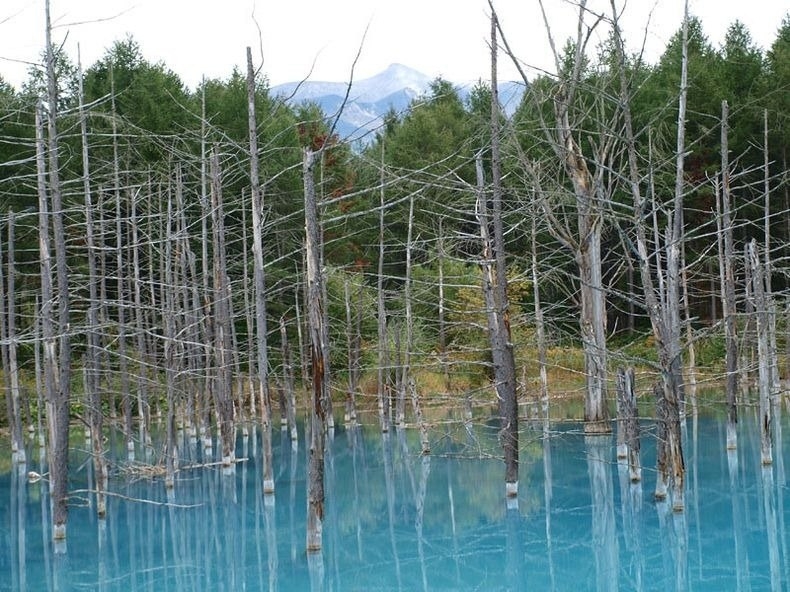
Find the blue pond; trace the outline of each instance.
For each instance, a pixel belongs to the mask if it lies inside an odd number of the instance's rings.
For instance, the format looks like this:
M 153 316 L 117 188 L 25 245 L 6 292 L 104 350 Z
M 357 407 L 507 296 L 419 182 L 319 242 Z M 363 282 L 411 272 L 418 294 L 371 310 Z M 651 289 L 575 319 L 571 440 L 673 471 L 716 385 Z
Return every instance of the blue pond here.
M 106 521 L 98 521 L 90 502 L 91 464 L 85 451 L 74 451 L 67 549 L 57 553 L 50 542 L 47 482 L 31 483 L 4 461 L 0 483 L 0 590 L 190 591 L 195 590 L 361 590 L 700 590 L 790 590 L 787 520 L 790 501 L 784 469 L 789 448 L 778 440 L 772 467 L 761 468 L 755 418 L 741 418 L 738 452 L 726 453 L 724 424 L 720 419 L 700 417 L 698 421 L 688 418 L 684 434 L 687 471 L 686 512 L 674 515 L 666 503 L 653 502 L 655 441 L 652 426 L 647 425 L 642 438 L 643 483 L 633 486 L 616 458 L 613 437 L 584 437 L 577 424 L 555 424 L 546 440 L 540 425 L 523 427 L 518 507 L 507 509 L 495 424 L 439 426 L 432 433 L 433 455 L 420 457 L 418 435 L 410 430 L 383 435 L 371 426 L 352 429 L 339 428 L 328 441 L 323 554 L 309 558 L 305 553 L 305 452 L 302 438 L 297 448 L 279 431 L 274 436 L 276 495 L 265 500 L 261 493 L 259 434 L 239 438 L 237 456 L 245 458 L 230 475 L 215 466 L 182 470 L 169 501 L 161 478 L 115 465 Z M 198 445 L 183 442 L 183 463 L 209 462 Z M 27 470 L 46 472 L 34 448 Z

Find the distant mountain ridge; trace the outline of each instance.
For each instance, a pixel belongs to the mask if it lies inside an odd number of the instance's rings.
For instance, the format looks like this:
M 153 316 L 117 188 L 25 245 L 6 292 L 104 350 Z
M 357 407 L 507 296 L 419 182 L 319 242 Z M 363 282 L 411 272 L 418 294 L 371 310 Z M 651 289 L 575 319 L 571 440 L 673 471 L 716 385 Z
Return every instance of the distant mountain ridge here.
M 399 113 L 408 108 L 414 99 L 427 93 L 434 78 L 398 63 L 389 66 L 383 71 L 369 78 L 353 81 L 349 92 L 347 82 L 310 81 L 290 82 L 274 86 L 270 89 L 272 94 L 283 97 L 291 104 L 315 101 L 329 118 L 335 116 L 341 107 L 348 90 L 348 100 L 338 121 L 336 131 L 341 138 L 351 141 L 367 141 L 373 138 L 373 133 L 383 124 L 383 117 L 392 109 Z M 507 114 L 512 113 L 519 103 L 524 90 L 524 83 L 506 82 L 499 84 L 500 98 Z M 463 101 L 467 98 L 475 83 L 454 83 Z

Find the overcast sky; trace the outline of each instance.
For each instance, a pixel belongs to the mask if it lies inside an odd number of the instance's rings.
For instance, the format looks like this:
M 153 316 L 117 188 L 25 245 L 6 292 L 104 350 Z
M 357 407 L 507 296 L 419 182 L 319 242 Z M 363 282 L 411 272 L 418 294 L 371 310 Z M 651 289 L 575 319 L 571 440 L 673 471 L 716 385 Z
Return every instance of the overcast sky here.
M 244 66 L 246 45 L 252 46 L 254 58 L 272 84 L 301 79 L 340 81 L 347 80 L 357 51 L 361 51 L 354 77 L 368 77 L 396 62 L 457 83 L 488 77 L 488 0 L 51 0 L 54 42 L 63 43 L 75 62 L 78 43 L 85 68 L 95 62 L 114 41 L 131 34 L 139 43 L 147 60 L 164 62 L 193 89 L 203 76 L 226 78 L 235 65 Z M 37 61 L 43 47 L 44 0 L 0 0 L 0 75 L 18 88 L 27 77 L 27 63 Z M 746 24 L 756 42 L 767 49 L 788 9 L 784 0 L 690 0 L 691 13 L 701 18 L 709 39 L 718 46 L 729 24 L 738 19 Z M 541 68 L 551 68 L 545 31 L 536 0 L 493 0 L 512 48 L 525 63 Z M 648 56 L 656 58 L 682 19 L 683 0 L 629 0 L 624 19 L 627 39 L 635 49 L 645 40 Z M 545 0 L 559 45 L 574 31 L 575 11 L 563 0 Z M 502 60 L 500 79 L 517 79 L 515 71 Z M 590 7 L 606 9 L 609 0 L 589 0 Z

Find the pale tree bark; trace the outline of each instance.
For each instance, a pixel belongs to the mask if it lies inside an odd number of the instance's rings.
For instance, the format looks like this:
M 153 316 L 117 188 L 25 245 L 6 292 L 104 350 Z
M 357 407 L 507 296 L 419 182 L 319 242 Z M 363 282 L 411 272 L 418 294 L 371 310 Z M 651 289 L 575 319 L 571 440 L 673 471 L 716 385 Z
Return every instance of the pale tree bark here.
M 0 246 L 0 320 L 0 338 L 3 342 L 2 351 L 2 357 L 6 387 L 7 407 L 8 419 L 11 435 L 12 462 L 23 465 L 26 463 L 26 454 L 22 432 L 21 393 L 17 356 L 16 325 L 15 262 L 14 239 L 15 217 L 13 211 L 9 211 L 8 218 L 8 229 L 7 278 L 4 278 L 2 271 L 2 250 Z M 7 279 L 7 291 L 4 285 Z
M 725 333 L 726 395 L 727 405 L 727 426 L 726 445 L 727 449 L 735 449 L 737 445 L 737 401 L 739 369 L 738 341 L 736 324 L 737 318 L 734 265 L 734 249 L 733 226 L 731 206 L 729 153 L 728 147 L 729 109 L 727 102 L 723 100 L 721 118 L 721 189 L 720 193 L 721 211 L 721 229 L 723 237 L 719 242 L 724 244 L 720 254 L 720 262 L 722 278 L 723 313 Z
M 772 444 L 772 423 L 771 388 L 770 325 L 769 317 L 770 303 L 770 295 L 766 289 L 765 267 L 759 256 L 759 251 L 756 240 L 752 239 L 748 246 L 749 263 L 752 273 L 752 279 L 757 338 L 758 355 L 759 397 L 759 419 L 761 438 L 761 461 L 763 465 L 769 465 L 773 463 Z
M 377 381 L 377 396 L 380 424 L 382 432 L 388 432 L 390 420 L 390 386 L 389 382 L 390 368 L 387 333 L 387 315 L 384 291 L 384 262 L 385 250 L 384 233 L 385 208 L 384 173 L 383 160 L 384 156 L 382 147 L 382 153 L 381 182 L 379 210 L 379 253 L 377 283 L 378 358 Z
M 295 376 L 293 357 L 291 350 L 284 315 L 280 320 L 279 324 L 281 340 L 281 349 L 283 361 L 283 377 L 285 393 L 287 421 L 290 433 L 290 438 L 294 446 L 298 440 L 298 432 L 296 422 L 296 411 Z
M 53 536 L 54 540 L 65 540 L 68 511 L 68 438 L 70 411 L 71 347 L 69 320 L 70 301 L 62 193 L 60 178 L 58 119 L 58 98 L 55 68 L 55 50 L 51 37 L 50 4 L 49 0 L 45 2 L 46 21 L 46 69 L 47 75 L 49 190 L 52 208 L 51 217 L 57 276 L 58 322 L 57 350 L 58 360 L 57 390 L 52 401 L 54 415 L 51 423 L 53 430 L 50 448 L 50 471 L 51 475 Z M 50 345 L 54 345 L 54 335 Z
M 216 149 L 212 152 L 211 165 L 212 228 L 214 278 L 214 360 L 215 368 L 214 389 L 214 401 L 219 417 L 222 448 L 222 465 L 229 468 L 235 461 L 235 436 L 232 369 L 233 365 L 232 355 L 231 310 L 230 302 L 231 296 L 230 283 L 227 274 L 227 259 L 225 245 L 225 232 L 219 157 Z
M 324 482 L 324 460 L 325 432 L 327 427 L 326 402 L 331 393 L 327 381 L 329 360 L 324 357 L 328 340 L 328 329 L 325 324 L 323 293 L 323 274 L 320 265 L 320 227 L 314 179 L 316 153 L 305 148 L 303 163 L 303 176 L 305 200 L 305 229 L 306 245 L 308 325 L 310 337 L 310 357 L 312 372 L 312 394 L 309 409 L 309 420 L 307 516 L 307 552 L 320 552 L 322 548 L 322 537 L 325 499 Z
M 541 10 L 557 73 L 561 78 L 553 98 L 554 108 L 554 124 L 546 124 L 544 133 L 565 174 L 570 180 L 576 205 L 576 227 L 575 232 L 558 220 L 550 202 L 543 197 L 541 201 L 551 234 L 573 253 L 579 273 L 580 329 L 585 361 L 585 434 L 611 433 L 607 400 L 607 357 L 605 304 L 606 298 L 602 275 L 601 244 L 603 217 L 603 205 L 606 200 L 604 177 L 614 137 L 607 133 L 600 134 L 600 142 L 594 149 L 595 172 L 591 172 L 576 136 L 580 133 L 570 116 L 580 84 L 587 42 L 595 25 L 585 30 L 584 18 L 588 11 L 585 0 L 579 1 L 575 52 L 570 70 L 562 67 L 562 58 L 557 50 L 542 0 L 538 0 Z M 520 63 L 503 37 L 505 48 L 525 82 L 529 81 Z
M 88 411 L 91 445 L 96 483 L 96 512 L 101 519 L 106 515 L 106 501 L 104 493 L 108 484 L 108 471 L 103 442 L 103 412 L 101 407 L 99 365 L 101 342 L 100 336 L 97 251 L 95 241 L 94 210 L 92 195 L 87 128 L 87 116 L 84 106 L 83 80 L 81 62 L 79 62 L 79 109 L 82 152 L 84 202 L 85 206 L 85 231 L 88 265 L 88 288 L 89 300 L 87 316 L 87 327 L 85 360 L 86 388 L 86 397 L 89 403 Z
M 647 214 L 647 201 L 643 195 L 630 108 L 629 87 L 625 69 L 625 57 L 615 1 L 611 0 L 614 36 L 620 73 L 620 98 L 629 169 L 629 184 L 634 203 L 634 224 L 637 252 L 646 305 L 657 347 L 661 380 L 654 390 L 658 399 L 656 414 L 659 423 L 656 498 L 664 499 L 671 486 L 673 509 L 678 512 L 684 511 L 685 472 L 680 425 L 680 405 L 684 398 L 683 394 L 680 303 L 680 286 L 681 246 L 683 238 L 683 206 L 686 102 L 687 90 L 688 4 L 685 11 L 682 33 L 682 65 L 677 125 L 678 125 L 675 169 L 675 190 L 672 210 L 668 214 L 668 222 L 664 239 L 665 269 L 660 267 L 661 258 L 656 252 L 652 258 L 648 251 L 647 234 L 644 221 Z M 655 249 L 660 250 L 659 232 L 655 229 Z
M 263 196 L 259 177 L 257 127 L 255 107 L 255 74 L 253 67 L 251 48 L 247 46 L 247 77 L 250 177 L 252 198 L 253 255 L 257 353 L 256 361 L 258 379 L 259 399 L 261 403 L 264 453 L 263 466 L 263 494 L 270 494 L 274 492 L 273 460 L 271 438 L 272 406 L 268 382 L 268 350 L 266 291 L 263 252 Z

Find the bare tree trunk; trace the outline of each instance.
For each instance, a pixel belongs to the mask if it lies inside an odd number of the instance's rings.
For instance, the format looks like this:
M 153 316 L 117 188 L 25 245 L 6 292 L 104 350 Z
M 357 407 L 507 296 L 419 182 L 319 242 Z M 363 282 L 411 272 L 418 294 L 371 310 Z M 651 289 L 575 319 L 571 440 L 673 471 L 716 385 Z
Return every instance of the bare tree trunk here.
M 11 435 L 12 462 L 23 465 L 27 462 L 22 431 L 21 394 L 17 356 L 16 330 L 15 326 L 16 320 L 15 268 L 14 235 L 15 219 L 13 211 L 9 211 L 8 218 L 8 230 L 7 279 L 7 294 L 4 285 L 4 280 L 2 272 L 2 261 L 0 256 L 0 320 L 0 338 L 3 342 L 2 351 L 3 364 L 7 390 L 7 405 L 8 419 Z M 2 250 L 0 246 L 0 255 Z
M 620 368 L 617 373 L 618 421 L 618 445 L 620 441 L 620 432 L 622 432 L 622 445 L 624 449 L 624 453 L 617 452 L 619 458 L 627 459 L 631 483 L 641 481 L 640 443 L 637 402 L 635 392 L 635 378 L 633 368 L 624 369 Z
M 88 413 L 91 439 L 91 444 L 96 482 L 96 512 L 100 519 L 106 516 L 106 501 L 104 493 L 108 484 L 108 472 L 103 443 L 103 412 L 101 406 L 99 368 L 99 358 L 101 345 L 99 315 L 98 272 L 97 268 L 93 204 L 89 163 L 89 152 L 87 130 L 87 118 L 84 108 L 83 77 L 80 61 L 79 68 L 79 109 L 82 149 L 83 183 L 85 210 L 85 230 L 88 264 L 88 286 L 89 300 L 87 316 L 87 327 L 85 360 L 86 386 L 86 398 L 89 403 Z
M 735 449 L 737 445 L 737 425 L 738 363 L 739 359 L 736 326 L 737 315 L 735 289 L 735 278 L 733 266 L 734 251 L 733 228 L 731 215 L 729 153 L 728 148 L 728 116 L 729 110 L 727 102 L 722 101 L 721 140 L 722 175 L 721 190 L 721 225 L 723 233 L 723 251 L 720 257 L 721 269 L 723 277 L 722 291 L 723 299 L 723 312 L 725 327 L 726 398 L 727 402 L 727 449 Z
M 298 432 L 296 422 L 296 409 L 293 356 L 290 347 L 286 327 L 285 318 L 281 316 L 280 323 L 281 347 L 283 362 L 284 386 L 285 390 L 287 421 L 290 431 L 290 438 L 293 444 L 298 441 Z
M 501 138 L 501 110 L 498 93 L 497 60 L 498 43 L 497 36 L 498 27 L 496 15 L 492 11 L 490 27 L 491 47 L 491 109 L 490 113 L 492 192 L 493 211 L 492 215 L 493 237 L 487 236 L 489 220 L 485 210 L 486 195 L 481 193 L 478 198 L 481 209 L 480 219 L 484 245 L 488 243 L 485 259 L 494 262 L 494 268 L 487 264 L 491 292 L 489 314 L 489 332 L 494 368 L 494 377 L 502 425 L 501 434 L 505 464 L 505 490 L 507 498 L 516 498 L 518 494 L 519 448 L 517 387 L 515 365 L 509 315 L 508 287 L 503 220 L 503 197 L 500 144 Z M 479 186 L 482 191 L 482 164 L 478 155 L 477 165 Z
M 384 292 L 384 257 L 385 253 L 384 228 L 385 201 L 383 175 L 383 146 L 382 149 L 382 173 L 379 210 L 379 252 L 377 286 L 378 351 L 377 387 L 378 403 L 380 422 L 382 432 L 389 432 L 389 395 L 390 391 L 389 386 L 390 363 L 388 350 L 387 329 L 387 315 Z
M 250 176 L 252 191 L 252 213 L 255 303 L 256 321 L 258 386 L 262 412 L 264 458 L 263 463 L 263 494 L 270 494 L 274 492 L 273 460 L 271 438 L 271 428 L 272 414 L 268 380 L 268 352 L 266 292 L 263 252 L 263 197 L 259 179 L 258 160 L 257 126 L 255 108 L 255 74 L 253 68 L 251 48 L 247 46 L 247 76 Z
M 547 350 L 543 312 L 540 296 L 538 265 L 536 219 L 538 211 L 533 211 L 531 218 L 531 270 L 533 289 L 535 324 L 540 380 L 540 398 L 542 406 L 543 418 L 546 424 L 546 428 L 548 431 L 549 409 L 549 396 L 547 370 Z
M 611 0 L 615 47 L 619 64 L 621 103 L 629 166 L 629 183 L 634 202 L 634 222 L 640 271 L 645 297 L 645 304 L 656 340 L 662 382 L 654 388 L 657 398 L 656 414 L 659 423 L 656 498 L 666 498 L 668 485 L 672 488 L 674 510 L 679 512 L 684 510 L 685 471 L 680 426 L 680 405 L 683 400 L 682 365 L 680 338 L 680 254 L 683 237 L 683 202 L 686 104 L 687 88 L 688 7 L 687 2 L 683 23 L 682 66 L 679 102 L 674 201 L 665 238 L 666 270 L 661 269 L 659 256 L 654 257 L 656 264 L 651 266 L 644 221 L 646 217 L 646 202 L 640 188 L 641 178 L 631 117 L 629 89 L 625 71 L 625 58 L 615 1 Z M 655 248 L 659 250 L 660 240 L 656 229 Z M 654 276 L 658 281 L 658 289 L 654 283 Z
M 55 52 L 52 42 L 49 0 L 45 3 L 46 13 L 46 37 L 47 93 L 49 108 L 48 126 L 49 188 L 52 206 L 52 234 L 54 241 L 57 276 L 58 322 L 58 380 L 56 397 L 52 400 L 54 413 L 53 420 L 54 436 L 51 442 L 50 467 L 52 491 L 53 540 L 64 540 L 66 536 L 66 526 L 68 511 L 68 437 L 70 409 L 71 350 L 69 316 L 70 302 L 63 205 L 60 179 L 59 148 L 59 138 L 57 126 L 57 111 L 58 97 L 55 70 Z
M 227 265 L 225 245 L 224 213 L 221 187 L 219 155 L 215 148 L 211 161 L 211 180 L 214 280 L 214 349 L 215 375 L 214 398 L 220 420 L 220 434 L 222 445 L 222 465 L 229 468 L 235 461 L 235 437 L 232 370 L 233 366 L 232 353 L 231 313 L 230 302 L 231 297 L 229 280 L 227 274 Z
M 178 465 L 178 449 L 176 439 L 176 415 L 178 400 L 176 389 L 177 364 L 176 359 L 176 303 L 173 255 L 174 238 L 172 229 L 173 219 L 172 197 L 168 194 L 167 215 L 164 221 L 165 229 L 163 236 L 165 242 L 161 260 L 163 265 L 162 274 L 164 281 L 161 300 L 164 332 L 163 333 L 164 342 L 163 346 L 166 383 L 167 412 L 166 427 L 165 463 L 166 470 L 165 483 L 166 489 L 173 489 L 175 482 L 175 472 Z
M 352 305 L 348 273 L 344 277 L 344 298 L 346 321 L 346 339 L 348 366 L 348 384 L 347 388 L 344 421 L 345 425 L 355 425 L 357 420 L 356 403 L 356 395 L 358 387 L 361 340 L 359 329 L 359 322 L 362 312 L 357 308 L 352 314 Z M 362 286 L 360 285 L 357 290 L 361 294 Z
M 766 291 L 766 282 L 764 265 L 760 260 L 756 239 L 752 239 L 748 246 L 749 262 L 752 272 L 752 280 L 756 321 L 758 356 L 759 393 L 759 412 L 761 432 L 761 461 L 763 465 L 770 465 L 773 461 L 772 455 L 771 372 L 769 324 L 770 295 Z
M 325 321 L 323 295 L 323 278 L 320 263 L 320 246 L 318 240 L 320 229 L 314 181 L 313 177 L 315 164 L 316 154 L 308 149 L 304 149 L 303 174 L 305 198 L 306 263 L 307 267 L 308 311 L 313 392 L 309 415 L 310 436 L 309 441 L 307 509 L 307 552 L 320 552 L 322 548 L 322 535 L 324 511 L 324 453 L 326 422 L 326 402 L 329 396 L 329 385 L 326 380 L 329 360 L 324 358 L 325 348 L 328 342 L 328 333 Z

